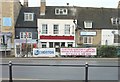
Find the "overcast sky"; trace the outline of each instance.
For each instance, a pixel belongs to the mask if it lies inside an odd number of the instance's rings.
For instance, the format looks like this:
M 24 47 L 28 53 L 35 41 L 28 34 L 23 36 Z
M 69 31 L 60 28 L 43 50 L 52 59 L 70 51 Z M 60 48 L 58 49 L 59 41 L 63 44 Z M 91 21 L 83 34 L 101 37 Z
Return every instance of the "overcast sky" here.
M 74 6 L 72 5 L 76 6 L 87 7 L 99 7 L 112 8 L 117 8 L 119 0 L 46 0 L 46 5 L 49 6 L 66 6 L 66 3 L 69 3 L 70 6 Z M 28 0 L 29 2 L 29 6 L 31 7 L 35 6 L 34 7 L 40 6 L 40 0 Z M 23 2 L 23 0 L 19 0 L 21 1 L 22 4 Z

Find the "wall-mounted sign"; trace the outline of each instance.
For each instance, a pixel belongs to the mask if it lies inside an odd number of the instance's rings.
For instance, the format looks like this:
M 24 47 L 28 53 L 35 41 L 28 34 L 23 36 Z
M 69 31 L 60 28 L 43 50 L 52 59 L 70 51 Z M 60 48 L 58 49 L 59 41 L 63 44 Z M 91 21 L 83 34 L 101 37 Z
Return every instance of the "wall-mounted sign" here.
M 83 36 L 95 36 L 96 34 L 96 32 L 87 32 L 83 31 L 85 32 L 80 32 L 80 35 Z
M 60 49 L 61 55 L 74 55 L 78 56 L 81 55 L 85 56 L 90 55 L 96 55 L 97 53 L 96 48 L 62 48 Z
M 9 17 L 3 17 L 3 26 L 12 26 L 12 19 Z
M 34 48 L 33 51 L 33 57 L 55 57 L 55 48 L 39 48 L 41 49 Z

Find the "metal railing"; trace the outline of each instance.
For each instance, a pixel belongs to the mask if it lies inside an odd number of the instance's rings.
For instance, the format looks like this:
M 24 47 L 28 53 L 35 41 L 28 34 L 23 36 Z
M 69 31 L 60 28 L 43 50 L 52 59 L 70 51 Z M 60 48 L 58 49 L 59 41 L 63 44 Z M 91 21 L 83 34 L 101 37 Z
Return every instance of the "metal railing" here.
M 11 71 L 13 70 L 12 67 L 15 66 L 45 66 L 43 67 L 47 66 L 58 67 L 85 67 L 85 82 L 88 82 L 88 71 L 89 67 L 120 67 L 118 64 L 118 66 L 116 65 L 106 65 L 108 66 L 104 65 L 89 65 L 86 61 L 86 64 L 84 65 L 51 65 L 37 64 L 14 64 L 10 61 L 9 60 L 9 64 L 1 64 L 0 65 L 4 66 L 4 65 L 8 66 L 7 65 L 9 66 L 9 82 L 13 82 L 12 75 L 13 72 Z

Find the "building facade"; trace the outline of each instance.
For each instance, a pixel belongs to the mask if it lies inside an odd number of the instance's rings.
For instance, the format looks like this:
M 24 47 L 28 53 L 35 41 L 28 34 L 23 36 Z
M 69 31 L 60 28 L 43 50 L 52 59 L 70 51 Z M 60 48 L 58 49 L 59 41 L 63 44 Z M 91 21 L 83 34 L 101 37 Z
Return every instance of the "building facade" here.
M 118 30 L 119 25 L 118 22 L 119 18 L 118 15 L 118 9 L 116 8 L 100 8 L 86 7 L 66 6 L 46 6 L 46 2 L 45 0 L 41 0 L 41 6 L 39 7 L 28 7 L 28 5 L 27 0 L 25 0 L 24 6 L 22 6 L 15 28 L 15 54 L 17 58 L 19 56 L 17 55 L 23 54 L 23 53 L 27 55 L 33 51 L 33 48 L 55 48 L 56 50 L 56 52 L 60 52 L 60 48 L 65 47 L 95 47 L 103 45 L 112 45 L 119 46 L 119 41 L 115 41 L 118 39 L 119 35 Z M 112 38 L 111 42 L 108 41 Z M 108 37 L 111 36 L 111 38 Z
M 2 52 L 2 55 L 10 55 L 10 54 L 14 55 L 14 38 L 15 32 L 14 34 L 15 30 L 15 26 L 17 18 L 19 14 L 19 12 L 21 8 L 21 2 L 20 4 L 19 0 L 9 0 L 11 1 L 2 0 L 1 3 L 1 7 L 2 9 L 1 14 L 2 12 L 1 19 L 1 33 L 0 31 L 1 40 L 0 49 L 1 47 L 0 52 Z
M 38 47 L 43 48 L 56 48 L 59 52 L 59 48 L 64 47 L 75 47 L 75 26 L 73 22 L 73 19 L 38 19 L 38 23 L 37 21 L 38 27 L 38 38 L 39 42 L 37 43 L 39 43 Z

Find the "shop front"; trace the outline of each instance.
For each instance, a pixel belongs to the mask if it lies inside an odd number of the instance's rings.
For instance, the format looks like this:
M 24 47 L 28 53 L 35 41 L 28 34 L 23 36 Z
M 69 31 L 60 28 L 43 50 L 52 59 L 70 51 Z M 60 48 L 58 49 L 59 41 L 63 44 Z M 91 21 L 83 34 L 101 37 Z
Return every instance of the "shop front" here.
M 37 44 L 36 39 L 27 39 L 29 40 L 25 39 L 27 40 L 23 39 L 24 40 L 20 39 L 15 39 L 14 43 L 15 41 L 15 57 L 32 57 L 33 53 L 32 55 L 33 51 L 33 48 L 37 48 Z

